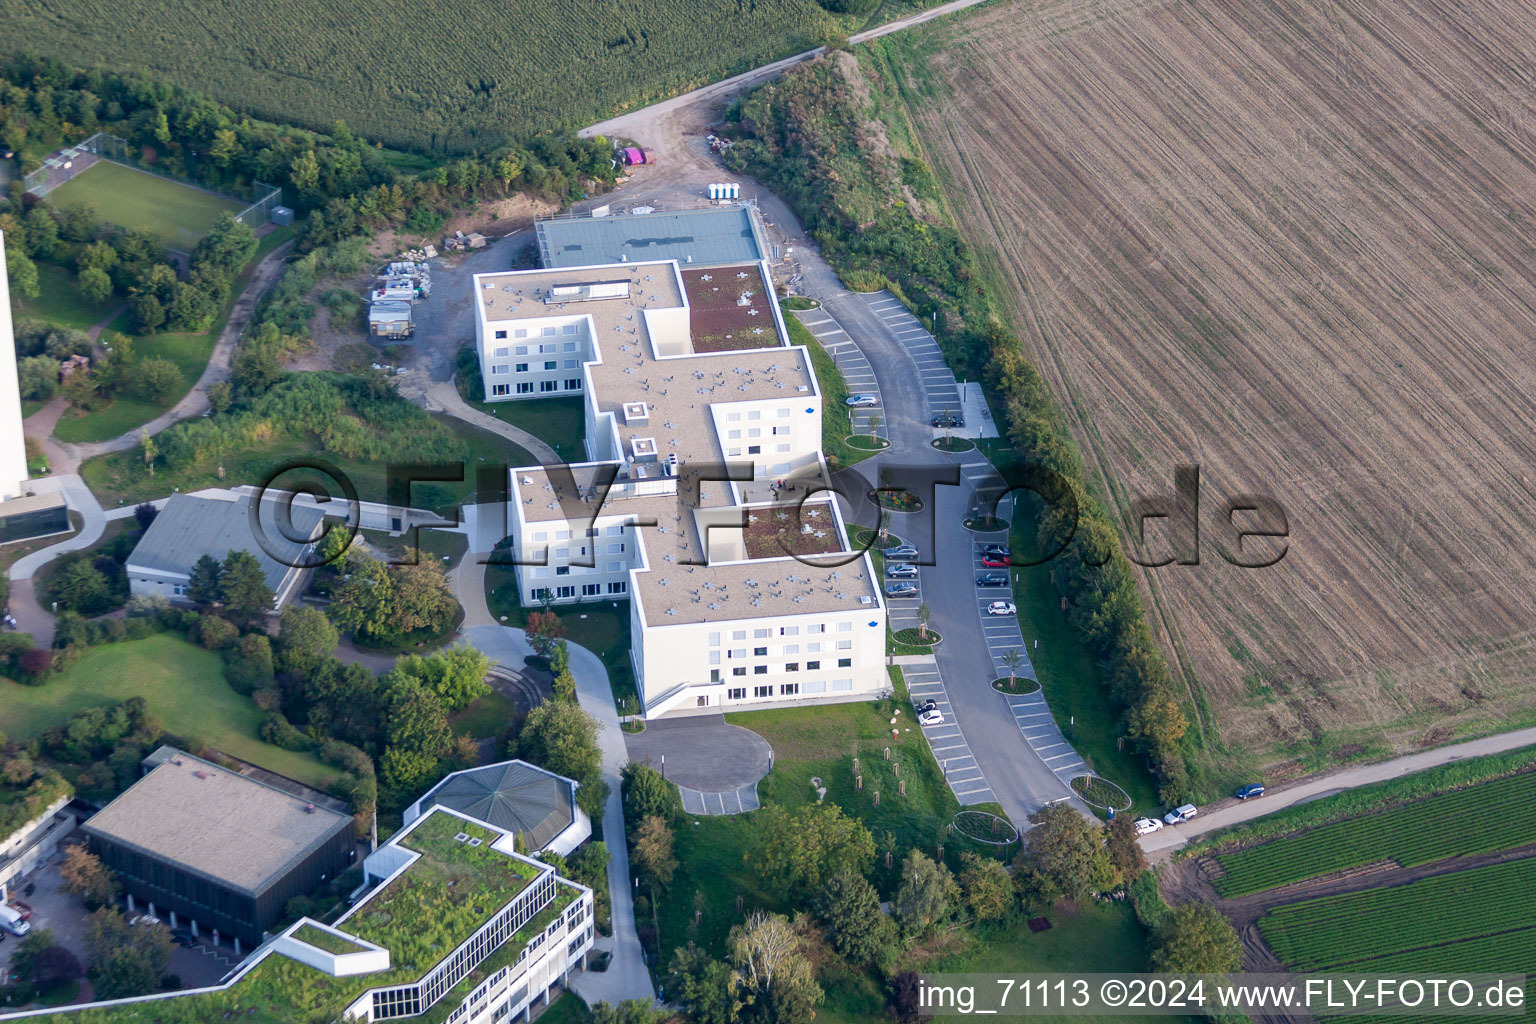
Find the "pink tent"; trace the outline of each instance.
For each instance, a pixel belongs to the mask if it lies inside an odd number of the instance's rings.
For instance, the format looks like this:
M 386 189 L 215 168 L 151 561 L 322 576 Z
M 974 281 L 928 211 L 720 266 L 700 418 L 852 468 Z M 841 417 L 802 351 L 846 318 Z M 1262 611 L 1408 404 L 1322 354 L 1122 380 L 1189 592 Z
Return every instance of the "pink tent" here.
M 631 165 L 643 164 L 646 161 L 642 150 L 636 147 L 627 147 L 624 151 L 624 155 L 625 163 Z

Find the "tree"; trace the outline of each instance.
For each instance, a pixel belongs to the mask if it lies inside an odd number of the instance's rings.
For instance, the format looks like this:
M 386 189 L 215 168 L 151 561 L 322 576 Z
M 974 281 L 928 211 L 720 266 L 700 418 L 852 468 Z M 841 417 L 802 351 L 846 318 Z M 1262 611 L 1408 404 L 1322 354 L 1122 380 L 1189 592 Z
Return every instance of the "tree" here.
M 1036 826 L 1024 834 L 1024 845 L 1018 857 L 1019 866 L 1037 869 L 1066 899 L 1080 900 L 1097 889 L 1113 888 L 1114 873 L 1098 827 L 1065 802 L 1047 805 L 1029 818 Z
M 146 401 L 158 404 L 166 401 L 184 388 L 185 380 L 179 368 L 167 358 L 151 357 L 142 360 L 134 367 L 133 378 L 135 392 Z
M 157 445 L 154 438 L 145 427 L 140 433 L 140 441 L 144 460 L 149 476 L 153 479 L 154 471 L 154 463 L 157 453 Z M 71 384 L 76 377 L 81 375 L 79 370 L 70 376 Z
M 54 258 L 58 253 L 59 233 L 58 224 L 49 208 L 42 203 L 30 210 L 25 219 L 26 238 L 30 255 L 46 260 Z
M 565 626 L 558 615 L 551 611 L 542 610 L 529 613 L 525 634 L 538 657 L 548 660 L 553 656 L 556 645 L 566 634 Z
M 1157 930 L 1151 958 L 1153 970 L 1164 973 L 1225 973 L 1239 970 L 1243 962 L 1241 941 L 1231 923 L 1213 906 L 1203 903 L 1187 903 L 1174 908 L 1166 917 Z
M 144 502 L 134 507 L 134 517 L 141 534 L 148 529 L 158 515 L 159 510 L 150 502 Z
M 118 882 L 110 870 L 82 844 L 67 846 L 59 871 L 65 890 L 82 898 L 89 909 L 110 905 L 116 898 L 120 891 Z
M 20 753 L 6 761 L 0 768 L 0 778 L 8 785 L 12 787 L 22 787 L 37 775 L 35 763 L 24 753 Z
M 34 928 L 18 944 L 11 962 L 11 969 L 26 983 L 41 991 L 46 990 L 81 977 L 84 972 L 78 958 L 67 949 L 58 945 L 52 932 L 48 929 Z
M 844 869 L 831 876 L 813 903 L 813 912 L 828 927 L 833 948 L 840 954 L 856 964 L 865 964 L 877 958 L 893 939 L 891 922 L 881 909 L 878 892 L 863 876 Z
M 143 293 L 134 296 L 129 303 L 129 308 L 134 331 L 140 334 L 153 334 L 166 320 L 165 310 L 159 299 L 154 294 Z
M 448 628 L 459 606 L 449 589 L 446 577 L 439 563 L 434 561 L 424 561 L 414 565 L 403 565 L 392 567 L 388 571 L 393 578 L 392 606 L 389 611 L 389 624 L 392 631 L 401 635 L 424 631 L 440 632 Z
M 311 728 L 320 732 L 344 738 L 353 744 L 372 745 L 378 738 L 381 721 L 384 717 L 385 697 L 380 679 L 364 665 L 347 665 L 333 657 L 327 657 L 300 675 L 300 690 Z
M 111 296 L 113 289 L 111 277 L 106 270 L 98 266 L 86 266 L 79 271 L 77 282 L 81 298 L 88 303 L 94 304 L 104 302 Z
M 208 232 L 197 244 L 192 253 L 191 262 L 193 267 L 200 270 L 215 270 L 227 278 L 232 277 L 255 255 L 259 244 L 251 228 L 226 213 L 220 215 Z
M 763 1021 L 767 1024 L 797 1024 L 811 1019 L 824 994 L 815 981 L 813 967 L 803 954 L 801 938 L 789 921 L 781 915 L 756 911 L 743 923 L 732 927 L 727 941 L 732 960 L 742 973 L 747 1007 L 742 1014 L 745 1019 Z
M 976 919 L 984 921 L 999 920 L 1005 917 L 1013 907 L 1015 899 L 1013 883 L 1005 866 L 997 860 L 981 857 L 969 851 L 961 855 L 962 869 L 958 879 L 966 905 Z
M 1023 664 L 1024 658 L 1021 652 L 1015 648 L 1009 648 L 1002 657 L 1009 671 L 1009 685 L 1010 691 L 1015 686 L 1018 668 Z
M 923 934 L 944 919 L 959 896 L 959 890 L 949 869 L 916 850 L 911 850 L 903 861 L 900 884 L 893 902 L 893 911 L 906 929 L 913 934 Z
M 580 783 L 577 795 L 578 805 L 591 816 L 600 816 L 609 790 L 601 775 L 601 750 L 596 741 L 597 722 L 576 704 L 550 701 L 541 704 L 529 713 L 516 742 L 515 755 Z
M 248 551 L 230 551 L 221 566 L 220 585 L 224 608 L 234 620 L 248 625 L 260 620 L 271 609 L 275 599 L 272 589 L 267 585 L 265 574 L 260 562 Z
M 169 964 L 171 947 L 170 932 L 164 924 L 141 924 L 130 926 L 118 910 L 103 906 L 93 913 L 86 923 L 85 946 L 94 996 L 99 999 L 114 999 L 147 993 L 156 989 Z
M 379 782 L 387 803 L 400 806 L 422 792 L 439 774 L 439 760 L 448 752 L 452 737 L 445 712 L 439 699 L 412 677 L 398 677 L 384 692 L 387 725 L 385 731 L 386 746 L 379 765 Z
M 59 361 L 45 354 L 39 354 L 18 360 L 18 379 L 21 396 L 25 399 L 45 402 L 53 398 L 58 389 Z
M 920 624 L 922 638 L 926 641 L 928 637 L 928 627 L 932 614 L 931 608 L 926 603 L 922 603 L 919 607 L 917 612 Z
M 674 1016 L 670 1009 L 653 1007 L 653 999 L 627 999 L 617 1006 L 601 1001 L 592 1008 L 591 1019 L 593 1024 L 664 1024 Z
M 575 679 L 568 668 L 556 674 L 552 682 L 552 688 L 554 699 L 568 703 L 577 703 Z
M 736 1024 L 740 1016 L 741 1004 L 736 997 L 738 982 L 734 971 L 726 964 L 712 958 L 691 941 L 687 946 L 674 951 L 667 989 L 671 1001 L 684 1010 L 692 1024 Z
M 646 763 L 630 762 L 624 768 L 622 774 L 626 816 L 633 823 L 647 817 L 656 816 L 669 821 L 674 820 L 681 808 L 679 795 L 675 786 L 665 780 L 658 771 Z
M 63 568 L 51 583 L 49 589 L 62 608 L 86 615 L 95 614 L 111 602 L 111 584 L 107 577 L 89 561 L 82 559 L 72 562 Z
M 821 888 L 832 874 L 845 869 L 863 875 L 873 865 L 875 849 L 873 837 L 858 819 L 845 816 L 836 804 L 809 804 L 788 813 L 777 804 L 768 806 L 754 816 L 757 838 L 754 859 L 765 884 L 773 890 L 792 895 L 809 896 Z
M 678 865 L 674 852 L 674 836 L 671 828 L 664 819 L 658 816 L 648 816 L 640 821 L 634 835 L 634 849 L 636 861 L 650 881 L 653 888 L 669 886 Z
M 492 665 L 491 660 L 475 648 L 461 644 L 425 657 L 418 655 L 405 655 L 398 659 L 386 679 L 386 686 L 395 676 L 410 676 L 439 697 L 448 712 L 460 710 L 491 690 L 484 680 Z
M 1129 814 L 1120 814 L 1110 821 L 1105 828 L 1106 849 L 1110 860 L 1123 884 L 1128 885 L 1133 882 L 1146 870 L 1147 864 L 1136 834 L 1134 820 Z
M 5 249 L 6 263 L 10 289 L 13 294 L 26 298 L 37 298 L 41 293 L 39 273 L 36 265 L 20 245 L 9 245 Z
M 186 589 L 186 597 L 192 604 L 201 610 L 209 609 L 222 599 L 222 567 L 219 561 L 211 555 L 205 553 L 198 558 L 189 574 L 189 579 Z
M 310 674 L 322 661 L 330 656 L 339 642 L 339 633 L 321 610 L 290 605 L 281 612 L 279 631 L 275 647 L 276 667 L 281 671 L 302 675 Z

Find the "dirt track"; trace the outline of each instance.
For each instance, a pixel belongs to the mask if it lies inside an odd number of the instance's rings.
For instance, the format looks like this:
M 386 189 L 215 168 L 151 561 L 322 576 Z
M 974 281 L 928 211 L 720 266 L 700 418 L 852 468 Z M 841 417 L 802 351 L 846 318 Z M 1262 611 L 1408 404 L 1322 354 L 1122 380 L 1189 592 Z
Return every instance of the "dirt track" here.
M 1085 453 L 1123 509 L 1134 496 L 1169 493 L 1176 462 L 1202 465 L 1205 545 L 1200 565 L 1145 571 L 1155 627 L 1210 703 L 1196 726 L 1248 761 L 1275 764 L 1319 742 L 1399 751 L 1468 731 L 1492 731 L 1536 710 L 1536 516 L 1536 380 L 1530 353 L 1536 327 L 1536 85 L 1526 58 L 1536 50 L 1536 8 L 1519 2 L 1228 0 L 1111 5 L 1093 0 L 1019 0 L 918 32 L 917 42 L 943 41 L 925 61 L 942 97 L 914 113 L 968 235 L 1001 258 L 995 268 L 1029 348 L 1066 404 Z M 1274 569 L 1236 569 L 1217 556 L 1211 524 L 1223 497 L 1250 490 L 1274 496 L 1290 517 L 1289 551 Z

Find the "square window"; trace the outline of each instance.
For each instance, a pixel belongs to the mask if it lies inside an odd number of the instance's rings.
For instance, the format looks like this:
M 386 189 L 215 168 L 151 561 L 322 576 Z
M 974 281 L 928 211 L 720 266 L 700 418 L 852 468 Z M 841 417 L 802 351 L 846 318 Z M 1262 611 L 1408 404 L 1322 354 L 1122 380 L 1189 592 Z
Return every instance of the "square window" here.
M 717 683 L 721 681 L 721 673 L 719 669 L 710 669 L 710 682 Z
M 767 656 L 768 651 L 767 647 L 758 647 L 753 649 L 753 656 L 758 657 L 763 657 Z
M 622 595 L 627 593 L 627 581 L 612 582 L 608 586 L 608 592 L 612 595 Z
M 780 696 L 790 696 L 799 694 L 799 683 L 786 683 L 780 685 Z
M 814 661 L 807 661 L 806 666 L 807 670 L 812 671 L 818 671 L 821 667 L 821 662 L 818 660 Z
M 547 326 L 542 328 L 541 335 L 547 337 L 556 335 L 556 328 L 553 326 Z
M 515 364 L 516 372 L 522 373 L 523 372 L 527 372 L 529 365 L 527 362 Z
M 789 418 L 791 415 L 791 411 L 788 407 L 777 409 L 777 414 L 778 418 Z
M 549 360 L 544 362 L 543 368 L 546 370 L 554 370 L 558 368 L 558 361 L 554 360 Z
M 507 330 L 496 330 L 493 337 L 498 340 L 507 339 Z
M 750 438 L 757 438 L 761 436 L 761 428 L 749 428 L 747 436 Z
M 838 667 L 851 667 L 851 658 L 838 658 Z
M 798 663 L 787 663 L 785 666 L 785 672 L 798 672 L 800 667 Z
M 708 634 L 708 642 L 710 646 L 719 646 L 721 642 L 721 634 L 717 632 Z
M 736 677 L 746 676 L 747 672 L 745 667 L 737 667 L 732 669 L 732 675 Z
M 540 391 L 545 393 L 557 391 L 558 387 L 558 383 L 555 381 L 544 381 L 540 383 Z
M 492 375 L 504 375 L 510 373 L 510 366 L 506 364 L 496 364 L 492 366 Z
M 565 379 L 565 390 L 575 391 L 581 389 L 581 381 L 579 378 Z
M 747 447 L 747 454 L 752 455 L 761 454 L 761 445 L 753 445 Z
M 754 687 L 754 697 L 762 698 L 767 697 L 771 697 L 773 693 L 773 688 L 770 684 L 763 686 L 758 686 Z
M 509 394 L 509 385 L 505 384 L 496 384 L 492 386 L 492 393 L 493 397 L 500 396 L 505 396 Z
M 739 422 L 741 419 L 741 413 L 737 410 L 732 412 L 728 412 L 726 417 L 728 422 Z
M 747 690 L 743 687 L 728 688 L 727 695 L 728 699 L 735 700 L 745 699 Z
M 506 347 L 499 347 L 494 350 L 493 355 L 495 357 L 505 357 L 509 355 L 509 349 Z
M 528 394 L 533 392 L 534 387 L 532 382 L 521 382 L 517 384 L 517 392 L 520 394 Z M 496 385 L 499 387 L 502 385 Z
M 755 667 L 754 665 L 753 674 L 759 675 L 768 674 L 768 667 L 765 665 L 760 665 Z

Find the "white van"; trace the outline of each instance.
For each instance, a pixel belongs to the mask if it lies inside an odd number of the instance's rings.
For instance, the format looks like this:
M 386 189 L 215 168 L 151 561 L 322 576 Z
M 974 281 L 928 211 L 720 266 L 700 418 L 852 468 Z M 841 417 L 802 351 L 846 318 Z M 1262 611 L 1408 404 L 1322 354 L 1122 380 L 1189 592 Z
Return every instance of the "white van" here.
M 8 905 L 0 904 L 0 927 L 18 937 L 26 935 L 30 930 L 30 924 L 22 918 L 21 914 Z

